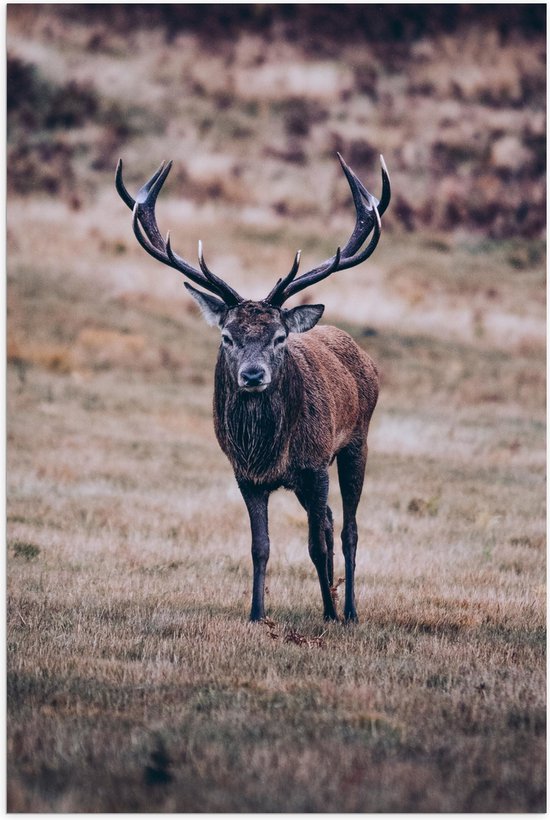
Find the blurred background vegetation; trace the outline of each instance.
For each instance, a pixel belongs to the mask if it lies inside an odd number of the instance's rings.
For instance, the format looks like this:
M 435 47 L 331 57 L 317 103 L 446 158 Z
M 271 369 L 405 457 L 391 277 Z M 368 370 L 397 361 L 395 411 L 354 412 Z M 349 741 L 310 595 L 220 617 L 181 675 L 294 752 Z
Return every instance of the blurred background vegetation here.
M 138 180 L 149 171 L 137 157 L 176 158 L 178 194 L 193 201 L 219 200 L 298 218 L 323 208 L 348 207 L 346 190 L 339 187 L 341 202 L 318 203 L 334 173 L 334 152 L 339 149 L 357 173 L 371 179 L 379 151 L 385 154 L 394 183 L 395 199 L 385 222 L 386 228 L 478 231 L 492 238 L 540 237 L 545 225 L 545 4 L 472 5 L 284 4 L 170 4 L 12 5 L 8 9 L 8 178 L 10 194 L 61 196 L 77 208 L 100 188 L 109 184 L 118 155 L 125 155 Z

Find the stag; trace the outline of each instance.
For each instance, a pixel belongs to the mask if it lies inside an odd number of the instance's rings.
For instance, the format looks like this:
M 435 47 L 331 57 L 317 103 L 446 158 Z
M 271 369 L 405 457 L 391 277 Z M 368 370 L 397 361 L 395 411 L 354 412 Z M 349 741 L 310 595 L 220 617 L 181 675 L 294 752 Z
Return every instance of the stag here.
M 133 230 L 140 245 L 155 259 L 177 270 L 203 290 L 184 283 L 208 323 L 222 330 L 215 372 L 214 423 L 218 443 L 229 460 L 248 511 L 252 537 L 253 587 L 250 620 L 257 621 L 265 617 L 264 590 L 270 547 L 268 527 L 268 501 L 271 493 L 280 487 L 293 491 L 307 513 L 309 554 L 319 577 L 325 620 L 338 620 L 333 593 L 333 514 L 328 504 L 329 466 L 336 457 L 343 510 L 342 548 L 345 562 L 345 589 L 344 616 L 347 621 L 357 621 L 354 586 L 357 540 L 356 513 L 363 486 L 367 455 L 367 433 L 378 395 L 378 374 L 375 364 L 347 333 L 333 326 L 316 326 L 324 311 L 323 304 L 305 304 L 290 308 L 282 307 L 289 298 L 333 274 L 364 262 L 374 251 L 381 235 L 381 216 L 390 202 L 390 180 L 382 157 L 382 198 L 376 200 L 338 153 L 341 165 L 351 190 L 356 214 L 355 226 L 347 243 L 321 264 L 297 277 L 301 251 L 297 252 L 290 272 L 278 281 L 264 300 L 246 300 L 207 267 L 199 240 L 198 270 L 173 251 L 168 233 L 165 240 L 156 224 L 155 203 L 173 163 L 164 163 L 133 198 L 125 188 L 120 160 L 116 172 L 116 190 L 133 214 Z

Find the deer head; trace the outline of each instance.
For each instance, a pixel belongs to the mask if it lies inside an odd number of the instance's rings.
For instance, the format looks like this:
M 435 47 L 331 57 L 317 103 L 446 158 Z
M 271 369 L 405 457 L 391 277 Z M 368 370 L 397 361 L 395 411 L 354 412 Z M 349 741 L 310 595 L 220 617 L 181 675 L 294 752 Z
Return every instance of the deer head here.
M 244 301 L 233 307 L 228 308 L 218 298 L 202 293 L 188 285 L 188 289 L 197 301 L 206 320 L 211 324 L 217 324 L 221 329 L 221 351 L 233 382 L 238 389 L 250 393 L 262 392 L 275 380 L 284 357 L 288 335 L 292 332 L 304 332 L 313 327 L 321 317 L 324 309 L 323 305 L 306 305 L 288 309 L 276 307 L 266 302 Z
M 381 156 L 382 190 L 380 201 L 372 196 L 339 154 L 337 154 L 351 190 L 356 213 L 355 227 L 346 244 L 331 257 L 307 272 L 297 277 L 301 251 L 297 252 L 289 273 L 278 281 L 266 297 L 259 301 L 245 300 L 229 285 L 210 271 L 204 259 L 201 240 L 198 246 L 199 270 L 172 251 L 169 232 L 164 240 L 157 225 L 155 213 L 156 200 L 172 166 L 171 162 L 163 163 L 151 178 L 139 191 L 135 199 L 128 193 L 122 178 L 122 160 L 117 164 L 116 187 L 120 196 L 133 213 L 133 229 L 139 243 L 155 259 L 179 271 L 203 290 L 184 283 L 191 296 L 196 300 L 206 321 L 221 328 L 221 351 L 237 389 L 248 392 L 263 392 L 274 382 L 284 355 L 288 334 L 308 331 L 317 323 L 323 314 L 324 305 L 305 305 L 288 309 L 282 306 L 290 297 L 336 272 L 358 265 L 372 254 L 378 243 L 381 231 L 381 217 L 390 202 L 391 192 L 388 171 Z

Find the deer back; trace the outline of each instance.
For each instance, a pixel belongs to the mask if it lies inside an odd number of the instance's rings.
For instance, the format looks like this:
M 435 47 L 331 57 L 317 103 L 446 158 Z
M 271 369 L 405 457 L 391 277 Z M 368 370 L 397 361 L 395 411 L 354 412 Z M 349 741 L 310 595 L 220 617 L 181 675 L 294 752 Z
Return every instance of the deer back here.
M 307 466 L 318 466 L 331 461 L 336 453 L 367 428 L 378 398 L 378 373 L 372 360 L 354 341 L 346 332 L 331 326 L 319 326 L 305 334 L 291 335 L 289 342 L 289 348 L 302 373 L 304 386 L 304 399 L 299 426 L 300 435 L 293 443 L 297 460 L 307 459 Z

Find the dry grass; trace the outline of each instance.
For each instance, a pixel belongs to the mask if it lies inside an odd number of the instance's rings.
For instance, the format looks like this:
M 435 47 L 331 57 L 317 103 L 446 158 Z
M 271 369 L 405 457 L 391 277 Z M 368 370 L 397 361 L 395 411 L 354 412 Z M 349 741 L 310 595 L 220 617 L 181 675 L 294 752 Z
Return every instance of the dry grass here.
M 361 547 L 358 561 L 359 627 L 322 626 L 316 576 L 307 556 L 305 520 L 294 497 L 280 492 L 272 501 L 273 552 L 269 573 L 269 625 L 246 624 L 250 590 L 249 538 L 243 504 L 211 430 L 210 407 L 215 338 L 181 299 L 178 319 L 173 304 L 92 287 L 74 272 L 30 271 L 12 256 L 11 289 L 18 310 L 10 317 L 11 332 L 26 340 L 39 320 L 45 338 L 65 349 L 70 368 L 54 367 L 29 341 L 9 370 L 9 801 L 13 811 L 540 811 L 544 802 L 544 414 L 543 353 L 539 344 L 520 355 L 478 344 L 452 344 L 433 336 L 398 335 L 382 329 L 364 337 L 361 327 L 346 325 L 381 363 L 385 384 L 373 427 L 368 481 L 360 515 Z M 179 362 L 178 367 L 144 367 L 137 339 L 146 338 L 148 355 Z M 57 327 L 65 305 L 71 304 L 71 320 Z M 502 273 L 502 288 L 515 273 Z M 333 506 L 340 508 L 333 480 Z M 491 265 L 490 251 L 480 265 Z
M 324 625 L 303 512 L 292 494 L 280 492 L 271 499 L 272 555 L 269 566 L 267 623 L 247 624 L 251 580 L 248 523 L 231 471 L 215 441 L 210 416 L 216 337 L 190 305 L 178 276 L 145 257 L 132 238 L 129 213 L 112 192 L 110 173 L 89 174 L 81 204 L 39 196 L 10 198 L 8 218 L 8 805 L 13 812 L 536 812 L 545 809 L 545 466 L 544 249 L 539 240 L 490 241 L 461 233 L 386 233 L 370 266 L 349 271 L 314 288 L 310 299 L 327 303 L 326 319 L 348 329 L 381 366 L 382 389 L 371 432 L 370 460 L 359 520 L 358 626 Z M 262 296 L 302 246 L 306 265 L 328 255 L 351 227 L 345 184 L 322 145 L 355 118 L 355 101 L 335 104 L 327 127 L 313 126 L 306 166 L 276 159 L 286 120 L 271 107 L 297 84 L 308 102 L 323 103 L 301 55 L 275 42 L 241 109 L 220 108 L 201 142 L 194 127 L 226 90 L 216 53 L 202 53 L 191 35 L 170 48 L 155 32 L 148 51 L 144 32 L 132 33 L 136 74 L 118 69 L 129 64 L 128 41 L 115 34 L 82 61 L 89 30 L 31 10 L 12 24 L 12 46 L 59 79 L 70 63 L 81 81 L 91 78 L 115 97 L 135 93 L 135 79 L 143 78 L 143 102 L 165 117 L 174 99 L 174 118 L 164 134 L 140 133 L 124 145 L 131 188 L 154 155 L 190 158 L 159 202 L 160 222 L 173 229 L 174 245 L 190 258 L 197 238 L 207 239 L 208 263 L 250 296 Z M 393 130 L 381 114 L 369 127 L 376 144 L 400 137 L 407 125 L 415 148 L 418 108 L 396 111 Z M 240 43 L 232 80 L 234 94 L 260 46 L 251 35 Z M 435 104 L 443 106 L 449 75 L 430 74 L 419 52 L 419 81 L 437 84 Z M 207 89 L 173 97 L 191 67 Z M 333 64 L 324 79 L 345 93 L 348 74 Z M 454 64 L 458 51 L 449 43 L 435 44 L 438 59 Z M 211 155 L 223 193 L 209 198 Z M 513 52 L 512 65 L 533 72 L 533 57 Z M 464 76 L 464 94 L 483 94 L 483 82 Z M 471 65 L 484 44 L 473 38 L 465 48 Z M 339 500 L 334 473 L 330 499 L 340 529 Z M 515 73 L 502 75 L 503 93 L 514 93 Z M 252 115 L 254 96 L 265 100 L 266 82 L 274 95 Z M 235 130 L 253 122 L 255 138 L 235 137 Z M 239 139 L 253 148 L 236 162 Z M 265 141 L 275 120 L 281 130 Z M 344 571 L 338 551 L 336 578 Z

